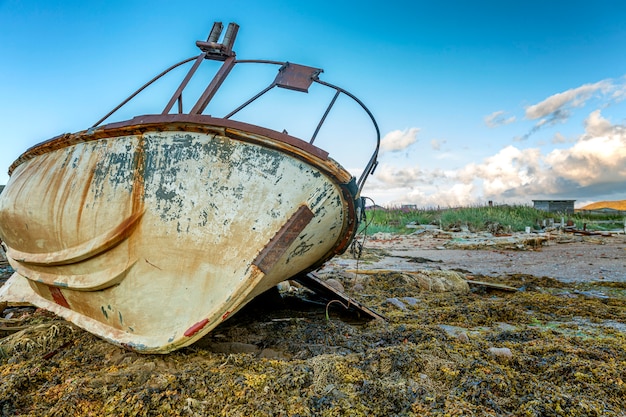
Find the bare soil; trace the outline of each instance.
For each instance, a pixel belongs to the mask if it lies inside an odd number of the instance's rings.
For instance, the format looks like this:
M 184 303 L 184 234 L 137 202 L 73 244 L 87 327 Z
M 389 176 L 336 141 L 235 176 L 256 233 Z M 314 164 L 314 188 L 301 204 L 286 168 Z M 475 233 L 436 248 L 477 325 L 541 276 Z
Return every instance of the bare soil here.
M 625 236 L 608 237 L 561 235 L 529 240 L 527 235 L 495 238 L 430 231 L 408 236 L 381 235 L 366 239 L 358 261 L 349 252 L 329 262 L 318 274 L 344 288 L 347 294 L 387 317 L 373 322 L 346 313 L 340 303 L 323 299 L 296 285 L 282 285 L 282 290 L 260 297 L 196 344 L 167 355 L 141 355 L 118 348 L 41 309 L 0 306 L 0 415 L 66 416 L 471 416 L 626 416 L 626 321 Z M 471 283 L 469 290 L 451 286 L 425 287 L 419 277 L 452 272 Z M 481 285 L 477 281 L 510 286 L 517 290 L 507 291 Z

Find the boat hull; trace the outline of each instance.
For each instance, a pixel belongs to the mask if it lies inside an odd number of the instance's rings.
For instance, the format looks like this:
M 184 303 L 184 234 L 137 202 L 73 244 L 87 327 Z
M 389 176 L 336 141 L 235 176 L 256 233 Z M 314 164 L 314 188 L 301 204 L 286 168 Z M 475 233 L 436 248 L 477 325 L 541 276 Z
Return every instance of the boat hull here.
M 56 138 L 30 149 L 14 164 L 10 180 L 0 198 L 0 235 L 7 249 L 7 258 L 16 272 L 0 291 L 0 300 L 26 301 L 52 311 L 112 343 L 146 353 L 165 353 L 193 343 L 265 290 L 294 275 L 315 268 L 347 246 L 355 231 L 355 193 L 352 176 L 322 151 L 287 135 L 266 135 L 242 124 L 213 120 L 141 119 Z

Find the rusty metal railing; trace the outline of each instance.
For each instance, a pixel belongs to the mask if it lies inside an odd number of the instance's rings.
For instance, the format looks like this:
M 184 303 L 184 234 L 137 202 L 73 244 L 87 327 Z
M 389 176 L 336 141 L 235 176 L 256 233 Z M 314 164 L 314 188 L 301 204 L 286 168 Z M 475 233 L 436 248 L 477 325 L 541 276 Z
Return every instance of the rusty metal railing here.
M 274 88 L 278 87 L 301 92 L 308 92 L 309 87 L 314 83 L 333 89 L 335 93 L 309 140 L 309 144 L 313 144 L 328 115 L 335 104 L 339 96 L 343 94 L 357 103 L 366 113 L 372 121 L 376 133 L 375 146 L 372 154 L 357 182 L 359 194 L 362 189 L 368 176 L 373 173 L 377 165 L 377 160 L 380 144 L 380 131 L 374 116 L 361 100 L 344 89 L 319 79 L 322 69 L 282 61 L 260 60 L 237 60 L 236 55 L 232 48 L 240 26 L 230 22 L 221 43 L 218 42 L 223 29 L 222 22 L 215 22 L 206 41 L 197 41 L 196 45 L 202 50 L 199 55 L 191 57 L 171 66 L 150 80 L 94 124 L 92 129 L 97 127 L 149 86 L 176 68 L 193 61 L 195 61 L 161 113 L 165 115 L 170 113 L 176 103 L 179 114 L 183 114 L 183 92 L 203 61 L 207 59 L 224 62 L 191 109 L 188 114 L 202 114 L 236 64 L 250 63 L 280 65 L 276 78 L 268 86 L 223 117 L 228 119 Z

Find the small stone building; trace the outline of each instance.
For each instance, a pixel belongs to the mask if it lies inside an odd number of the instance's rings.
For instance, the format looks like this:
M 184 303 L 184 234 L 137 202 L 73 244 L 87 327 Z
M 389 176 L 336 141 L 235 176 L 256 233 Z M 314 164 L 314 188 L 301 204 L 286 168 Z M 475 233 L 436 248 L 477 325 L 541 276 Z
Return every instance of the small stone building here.
M 577 200 L 533 200 L 533 206 L 535 209 L 555 213 L 574 213 L 574 202 Z

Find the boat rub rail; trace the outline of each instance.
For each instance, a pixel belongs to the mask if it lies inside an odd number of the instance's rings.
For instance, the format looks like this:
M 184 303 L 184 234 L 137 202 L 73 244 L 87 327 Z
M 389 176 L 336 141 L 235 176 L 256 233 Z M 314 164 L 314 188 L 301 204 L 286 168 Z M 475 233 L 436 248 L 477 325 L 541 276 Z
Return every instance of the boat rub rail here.
M 328 152 L 296 137 L 269 129 L 247 123 L 204 115 L 174 114 L 166 115 L 149 115 L 139 116 L 127 121 L 113 123 L 79 132 L 73 134 L 69 133 L 63 134 L 33 146 L 16 159 L 9 169 L 10 176 L 15 168 L 24 162 L 36 156 L 84 142 L 117 136 L 132 134 L 141 134 L 145 132 L 154 130 L 161 131 L 172 130 L 206 132 L 213 132 L 248 140 L 251 134 L 263 136 L 292 146 L 322 161 L 329 161 Z M 244 131 L 249 134 L 242 136 L 229 130 Z

